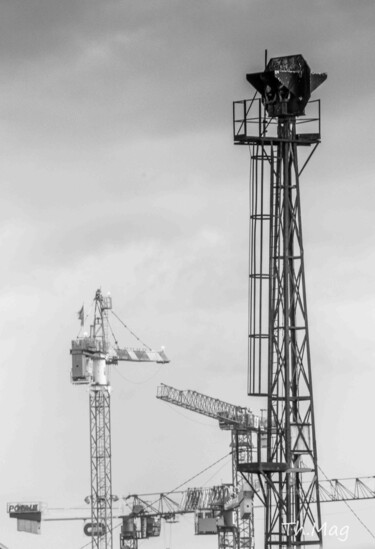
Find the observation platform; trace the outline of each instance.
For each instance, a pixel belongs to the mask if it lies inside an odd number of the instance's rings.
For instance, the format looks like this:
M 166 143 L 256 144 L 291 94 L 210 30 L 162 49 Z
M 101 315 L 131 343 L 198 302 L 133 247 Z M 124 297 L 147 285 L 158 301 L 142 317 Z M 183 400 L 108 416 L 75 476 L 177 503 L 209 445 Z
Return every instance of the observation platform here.
M 296 134 L 294 139 L 286 139 L 277 136 L 279 119 L 270 117 L 265 110 L 261 98 L 255 98 L 238 101 L 233 102 L 233 134 L 234 144 L 245 145 L 254 144 L 267 145 L 271 145 L 283 142 L 294 143 L 300 146 L 307 146 L 318 144 L 321 138 L 321 113 L 320 100 L 313 100 L 307 103 L 306 110 L 304 115 L 294 117 L 296 126 Z

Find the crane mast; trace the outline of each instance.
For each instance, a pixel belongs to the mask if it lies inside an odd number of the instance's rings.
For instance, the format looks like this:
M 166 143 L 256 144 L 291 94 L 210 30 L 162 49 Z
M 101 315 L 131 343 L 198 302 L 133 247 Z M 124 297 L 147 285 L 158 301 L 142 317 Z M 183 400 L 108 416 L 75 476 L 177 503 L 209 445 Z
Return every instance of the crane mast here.
M 89 394 L 90 422 L 91 498 L 91 523 L 96 526 L 97 534 L 92 536 L 92 547 L 96 549 L 111 549 L 113 545 L 112 540 L 112 483 L 111 450 L 110 391 L 108 366 L 106 359 L 108 348 L 108 312 L 112 307 L 112 300 L 110 296 L 103 297 L 99 289 L 95 296 L 95 303 L 94 322 L 90 329 L 90 337 L 95 341 L 99 342 L 99 352 L 93 355 L 93 376 Z
M 91 527 L 92 549 L 112 549 L 113 545 L 112 532 L 112 505 L 113 501 L 112 488 L 111 442 L 111 422 L 110 397 L 111 389 L 109 377 L 109 368 L 111 364 L 116 364 L 120 361 L 169 363 L 169 361 L 162 349 L 159 353 L 148 348 L 135 349 L 125 348 L 119 348 L 117 342 L 112 346 L 109 340 L 109 313 L 112 309 L 112 299 L 109 295 L 104 297 L 100 289 L 96 291 L 94 302 L 94 317 L 90 329 L 90 336 L 85 335 L 72 341 L 71 351 L 72 359 L 71 379 L 73 384 L 89 384 L 90 445 L 91 493 L 90 497 L 91 511 Z M 83 320 L 83 309 L 82 313 L 81 324 Z
M 262 95 L 260 99 L 234 102 L 234 143 L 249 146 L 251 158 L 250 218 L 249 395 L 267 398 L 267 443 L 264 452 L 258 444 L 258 455 L 253 464 L 239 455 L 238 467 L 241 472 L 258 475 L 266 510 L 265 531 L 265 548 L 270 549 L 276 546 L 281 549 L 310 545 L 321 546 L 322 540 L 316 440 L 307 309 L 299 177 L 320 141 L 320 102 L 308 104 L 311 94 L 326 78 L 325 74 L 313 74 L 301 54 L 271 59 L 262 73 L 247 74 L 247 81 Z M 311 147 L 312 151 L 303 165 L 299 164 L 299 151 Z M 305 107 L 315 109 L 315 114 L 305 115 Z M 309 540 L 303 534 L 309 532 Z

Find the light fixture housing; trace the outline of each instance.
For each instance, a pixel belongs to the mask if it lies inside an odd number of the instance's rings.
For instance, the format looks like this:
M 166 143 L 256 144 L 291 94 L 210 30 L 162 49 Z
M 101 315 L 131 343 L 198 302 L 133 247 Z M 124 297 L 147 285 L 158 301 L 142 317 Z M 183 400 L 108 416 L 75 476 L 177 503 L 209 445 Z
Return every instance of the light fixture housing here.
M 286 116 L 299 116 L 304 114 L 305 107 L 309 100 L 313 91 L 322 83 L 327 79 L 327 73 L 312 73 L 309 66 L 301 54 L 273 58 L 269 61 L 264 72 L 251 73 L 246 75 L 247 81 L 261 94 L 263 103 L 269 116 L 273 117 Z

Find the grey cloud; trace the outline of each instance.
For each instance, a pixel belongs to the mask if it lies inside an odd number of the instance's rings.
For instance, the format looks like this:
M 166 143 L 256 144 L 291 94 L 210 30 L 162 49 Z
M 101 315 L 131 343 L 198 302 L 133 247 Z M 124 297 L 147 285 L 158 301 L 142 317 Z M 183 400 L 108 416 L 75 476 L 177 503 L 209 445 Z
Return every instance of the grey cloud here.
M 352 49 L 346 40 L 352 21 L 348 12 L 339 12 L 338 3 L 284 2 L 276 8 L 274 2 L 165 2 L 31 2 L 26 3 L 15 2 L 8 16 L 4 16 L 3 54 L 13 66 L 5 65 L 14 78 L 3 83 L 2 102 L 7 108 L 6 123 L 33 128 L 35 139 L 43 139 L 48 132 L 57 141 L 102 139 L 116 142 L 122 135 L 129 139 L 146 135 L 171 135 L 204 128 L 227 128 L 230 123 L 230 104 L 237 94 L 251 95 L 251 91 L 244 81 L 244 72 L 262 67 L 264 48 L 270 46 L 270 55 L 290 53 L 291 36 L 295 48 L 305 54 L 315 70 L 337 70 L 342 61 L 329 54 L 340 46 L 342 60 L 350 58 Z M 356 17 L 362 21 L 357 39 L 365 43 L 372 35 L 371 12 L 367 21 L 357 13 Z M 300 23 L 301 19 L 309 21 L 308 27 Z M 332 34 L 332 28 L 338 26 L 338 32 Z

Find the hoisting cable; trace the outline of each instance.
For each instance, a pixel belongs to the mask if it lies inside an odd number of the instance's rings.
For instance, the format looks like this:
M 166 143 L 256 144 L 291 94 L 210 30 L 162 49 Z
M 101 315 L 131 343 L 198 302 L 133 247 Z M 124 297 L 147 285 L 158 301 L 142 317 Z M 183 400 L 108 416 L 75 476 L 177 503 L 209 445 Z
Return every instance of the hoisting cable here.
M 92 544 L 92 543 L 91 539 L 89 542 L 79 548 L 79 549 L 83 549 L 87 547 Z
M 343 503 L 348 507 L 351 512 L 359 522 L 370 535 L 375 539 L 375 535 L 355 512 L 346 500 L 342 500 Z M 318 464 L 318 467 L 321 472 L 325 478 L 325 480 L 329 482 L 332 487 L 332 485 L 331 481 L 324 472 Z
M 225 459 L 232 454 L 231 450 L 229 453 L 222 457 L 218 460 L 205 468 L 195 475 L 176 487 L 174 489 L 167 492 L 163 492 L 164 495 L 169 495 L 175 492 L 185 485 L 199 476 L 219 463 Z M 158 499 L 153 502 L 149 505 L 154 506 L 158 501 Z
M 218 475 L 226 465 L 226 463 L 223 463 L 223 465 L 207 479 L 203 485 L 204 486 L 205 486 L 217 475 Z
M 163 365 L 161 364 L 156 372 L 155 372 L 148 378 L 144 380 L 140 381 L 136 381 L 129 379 L 122 374 L 115 364 L 113 369 L 117 372 L 118 375 L 126 381 L 133 384 L 143 384 L 148 382 L 156 376 L 157 376 L 161 369 Z M 112 327 L 108 319 L 107 318 L 108 322 L 108 326 L 114 341 L 114 343 L 118 348 L 118 341 L 115 335 Z
M 225 459 L 232 454 L 231 450 L 229 453 L 222 457 L 218 460 L 201 471 L 178 486 L 172 490 L 168 492 L 166 492 L 166 495 L 170 494 L 178 490 L 189 482 L 193 480 L 199 476 L 219 463 Z
M 146 383 L 147 383 L 158 375 L 160 371 L 163 366 L 163 364 L 160 365 L 156 372 L 155 372 L 149 377 L 143 380 L 139 381 L 135 381 L 128 378 L 122 374 L 122 373 L 115 363 L 113 370 L 114 371 L 124 380 L 129 383 L 133 384 L 142 385 Z
M 107 323 L 113 338 L 115 345 L 118 346 L 118 342 L 116 338 L 113 330 L 108 318 L 107 319 Z
M 222 461 L 228 458 L 232 453 L 232 451 L 230 451 L 230 452 L 219 459 L 196 474 L 188 479 L 184 482 L 173 489 L 167 492 L 163 492 L 163 495 L 168 495 L 172 494 L 177 491 L 188 483 L 204 473 Z M 159 498 L 147 505 L 150 507 L 154 506 L 159 500 Z M 144 495 L 139 493 L 138 497 L 142 497 Z M 148 494 L 151 495 L 157 495 L 155 494 Z
M 150 347 L 141 340 L 116 314 L 113 310 L 111 312 L 123 326 L 124 327 L 128 330 L 131 335 L 145 347 L 150 351 L 152 351 L 152 348 Z

